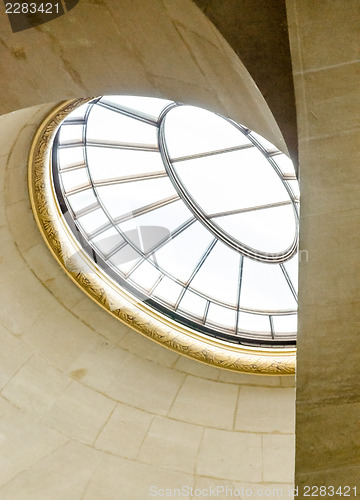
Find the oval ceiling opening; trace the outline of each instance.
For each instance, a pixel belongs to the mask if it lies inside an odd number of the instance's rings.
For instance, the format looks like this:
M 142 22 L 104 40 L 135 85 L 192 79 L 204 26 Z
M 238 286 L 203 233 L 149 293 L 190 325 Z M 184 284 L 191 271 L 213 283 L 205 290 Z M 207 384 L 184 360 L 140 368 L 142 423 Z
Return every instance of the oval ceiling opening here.
M 255 349 L 256 356 L 265 355 L 270 364 L 269 354 L 281 351 L 291 359 L 296 340 L 299 190 L 294 168 L 288 157 L 259 135 L 242 125 L 203 109 L 163 99 L 128 96 L 103 96 L 69 108 L 73 111 L 55 114 L 52 124 L 53 131 L 48 146 L 51 156 L 50 187 L 61 222 L 72 239 L 72 267 L 75 253 L 85 254 L 95 268 L 96 280 L 102 273 L 133 303 L 141 303 L 140 310 L 180 331 L 224 350 Z M 33 191 L 39 189 L 32 173 Z

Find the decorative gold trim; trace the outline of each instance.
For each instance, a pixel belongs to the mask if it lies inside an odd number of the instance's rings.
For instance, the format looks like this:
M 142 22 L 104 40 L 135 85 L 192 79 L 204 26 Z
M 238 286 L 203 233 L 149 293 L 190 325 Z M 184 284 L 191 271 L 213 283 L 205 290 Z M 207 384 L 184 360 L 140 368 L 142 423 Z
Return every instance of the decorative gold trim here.
M 245 347 L 208 337 L 179 324 L 151 309 L 124 290 L 101 270 L 85 253 L 67 226 L 58 206 L 52 183 L 51 170 L 51 151 L 53 139 L 60 124 L 71 111 L 90 100 L 90 98 L 67 101 L 56 106 L 47 118 L 42 122 L 35 135 L 29 156 L 28 177 L 29 190 L 32 207 L 38 227 L 49 249 L 67 274 L 86 294 L 108 312 L 138 332 L 172 350 L 207 364 L 231 370 L 249 373 L 275 375 L 290 375 L 295 373 L 296 349 L 272 349 Z

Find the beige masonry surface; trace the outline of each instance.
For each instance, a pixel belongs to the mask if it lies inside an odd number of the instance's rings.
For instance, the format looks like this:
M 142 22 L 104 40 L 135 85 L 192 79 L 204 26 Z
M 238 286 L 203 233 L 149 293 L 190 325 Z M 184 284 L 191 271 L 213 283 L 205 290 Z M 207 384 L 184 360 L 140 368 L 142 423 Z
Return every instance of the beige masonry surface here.
M 279 128 L 262 94 L 237 55 L 214 26 L 191 0 L 81 0 L 77 6 L 65 15 L 33 29 L 12 33 L 7 17 L 0 11 L 0 95 L 7 97 L 0 100 L 0 114 L 39 104 L 76 98 L 118 93 L 162 97 L 198 105 L 230 117 L 261 134 L 282 150 L 287 148 Z
M 82 1 L 68 14 L 38 28 L 13 34 L 5 15 L 0 16 L 0 111 L 0 382 L 0 500 L 136 500 L 152 498 L 150 488 L 230 488 L 234 491 L 265 492 L 281 490 L 286 499 L 294 479 L 294 413 L 295 391 L 293 377 L 265 377 L 229 372 L 195 362 L 154 343 L 131 330 L 107 314 L 79 290 L 61 270 L 43 242 L 32 215 L 27 190 L 27 158 L 32 138 L 43 117 L 61 100 L 110 93 L 149 95 L 181 100 L 206 107 L 242 122 L 261 133 L 282 149 L 286 147 L 279 129 L 257 87 L 236 55 L 218 32 L 190 0 L 105 0 L 101 1 Z
M 353 498 L 359 495 L 360 460 L 359 399 L 360 264 L 359 255 L 360 209 L 360 94 L 359 87 L 360 65 L 360 0 L 323 0 L 319 2 L 308 0 L 288 0 L 287 5 L 297 107 L 299 137 L 300 181 L 302 202 L 300 228 L 300 246 L 308 251 L 309 261 L 300 263 L 299 286 L 299 319 L 296 414 L 296 482 L 299 487 L 299 498 L 303 498 L 304 486 L 318 485 L 332 488 L 350 487 L 349 495 Z
M 0 366 L 0 499 L 5 500 L 24 500 L 73 499 L 96 500 L 122 498 L 129 500 L 152 498 L 150 488 L 229 488 L 238 493 L 245 488 L 252 491 L 281 489 L 286 498 L 293 481 L 294 457 L 294 381 L 292 377 L 265 377 L 228 372 L 187 359 L 154 343 L 128 328 L 102 310 L 79 290 L 60 269 L 43 242 L 33 219 L 26 187 L 27 155 L 35 128 L 53 105 L 43 105 L 5 115 L 0 118 L 1 209 Z

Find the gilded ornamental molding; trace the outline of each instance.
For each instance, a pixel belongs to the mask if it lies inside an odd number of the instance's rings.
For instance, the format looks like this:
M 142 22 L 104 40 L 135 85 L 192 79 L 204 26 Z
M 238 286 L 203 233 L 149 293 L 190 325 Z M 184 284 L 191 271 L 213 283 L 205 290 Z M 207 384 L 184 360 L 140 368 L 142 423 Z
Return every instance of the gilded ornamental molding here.
M 51 151 L 53 139 L 59 126 L 71 111 L 92 99 L 79 99 L 64 102 L 54 108 L 50 115 L 42 122 L 35 135 L 29 156 L 28 177 L 30 199 L 37 224 L 46 243 L 55 258 L 70 278 L 93 300 L 109 313 L 136 331 L 172 350 L 207 364 L 230 370 L 249 373 L 275 375 L 290 375 L 295 373 L 296 352 L 294 348 L 280 349 L 247 347 L 211 338 L 176 323 L 150 308 L 123 289 L 92 261 L 68 228 L 58 205 L 52 182 L 51 169 Z

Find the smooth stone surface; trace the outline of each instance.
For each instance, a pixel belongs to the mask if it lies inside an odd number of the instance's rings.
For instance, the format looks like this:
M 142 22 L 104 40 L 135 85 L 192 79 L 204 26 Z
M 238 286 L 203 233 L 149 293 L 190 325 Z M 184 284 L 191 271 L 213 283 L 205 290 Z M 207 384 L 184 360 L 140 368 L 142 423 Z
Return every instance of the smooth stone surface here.
M 31 108 L 0 117 L 0 303 L 0 498 L 7 500 L 42 500 L 55 499 L 78 500 L 123 498 L 127 500 L 148 498 L 151 486 L 174 488 L 184 485 L 233 483 L 251 488 L 278 486 L 263 479 L 273 477 L 272 463 L 264 461 L 263 436 L 273 435 L 279 456 L 287 457 L 288 468 L 293 467 L 292 447 L 283 434 L 263 429 L 258 421 L 244 431 L 235 421 L 239 389 L 246 388 L 249 405 L 251 389 L 271 389 L 273 396 L 288 408 L 294 403 L 294 396 L 286 387 L 294 378 L 252 376 L 228 372 L 195 363 L 150 342 L 111 317 L 79 291 L 51 257 L 35 224 L 27 194 L 27 160 L 32 138 L 43 117 L 62 99 L 107 92 L 142 93 L 178 99 L 209 107 L 235 118 L 241 116 L 266 136 L 266 129 L 280 145 L 282 138 L 258 90 L 229 46 L 207 19 L 189 2 L 146 0 L 136 3 L 136 16 L 133 2 L 106 0 L 102 2 L 82 2 L 65 16 L 33 30 L 12 34 L 6 16 L 1 16 L 1 64 L 6 70 L 1 73 L 2 112 L 36 104 Z M 138 19 L 143 33 L 129 19 Z M 291 475 L 281 487 L 291 487 Z M 168 36 L 170 46 L 161 54 Z M 156 444 L 164 452 L 156 456 Z
M 360 71 L 360 47 L 358 42 L 360 34 L 360 3 L 356 0 L 344 3 L 339 0 L 319 2 L 288 0 L 287 5 L 299 128 L 300 185 L 302 200 L 300 224 L 300 247 L 307 252 L 308 260 L 304 259 L 300 265 L 299 296 L 299 324 L 297 366 L 296 443 L 296 466 L 295 483 L 299 488 L 299 498 L 305 498 L 304 486 L 352 486 L 359 476 L 360 469 L 359 450 L 359 412 L 360 392 L 358 383 L 360 310 L 360 271 L 359 248 L 360 218 L 359 192 L 360 96 L 358 83 Z

